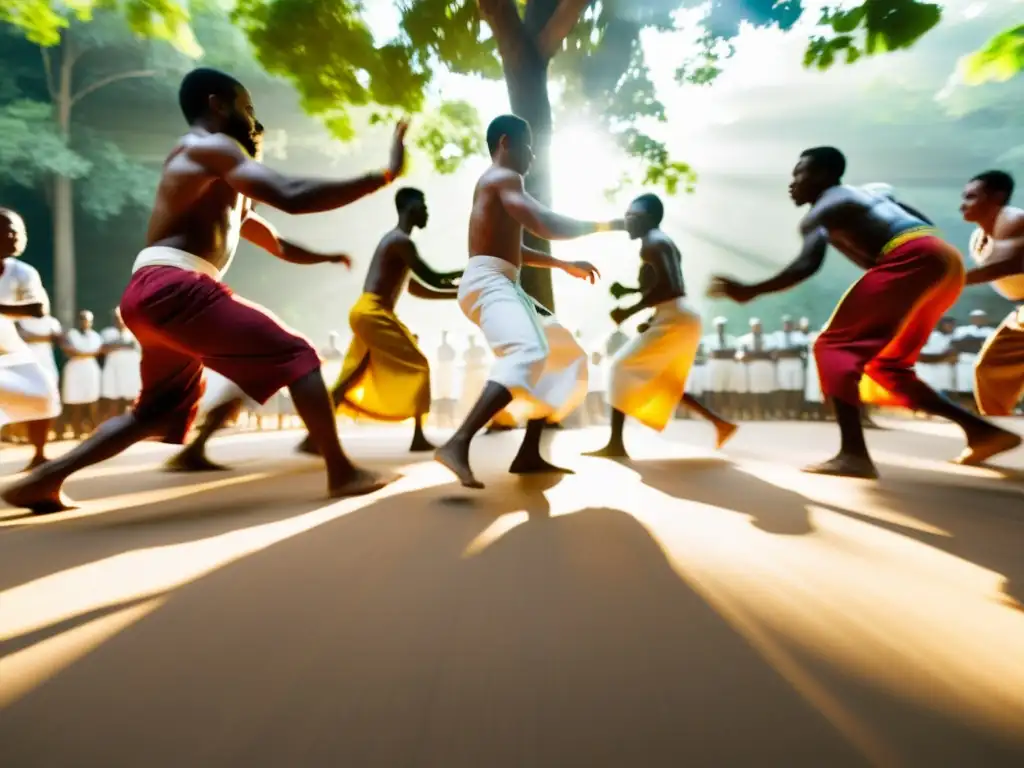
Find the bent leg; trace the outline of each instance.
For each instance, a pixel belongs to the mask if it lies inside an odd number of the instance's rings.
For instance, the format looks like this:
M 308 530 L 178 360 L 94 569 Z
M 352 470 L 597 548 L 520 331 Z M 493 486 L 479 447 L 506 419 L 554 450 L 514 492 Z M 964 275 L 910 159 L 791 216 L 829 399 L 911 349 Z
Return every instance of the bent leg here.
M 156 346 L 144 347 L 141 364 L 144 389 L 133 412 L 105 421 L 93 434 L 66 454 L 39 467 L 22 480 L 5 489 L 1 497 L 12 506 L 28 508 L 38 515 L 70 508 L 73 503 L 63 495 L 62 488 L 66 479 L 79 470 L 117 455 L 135 443 L 151 437 L 159 437 L 165 442 L 183 442 L 194 415 L 202 390 L 202 370 L 198 360 L 175 351 Z

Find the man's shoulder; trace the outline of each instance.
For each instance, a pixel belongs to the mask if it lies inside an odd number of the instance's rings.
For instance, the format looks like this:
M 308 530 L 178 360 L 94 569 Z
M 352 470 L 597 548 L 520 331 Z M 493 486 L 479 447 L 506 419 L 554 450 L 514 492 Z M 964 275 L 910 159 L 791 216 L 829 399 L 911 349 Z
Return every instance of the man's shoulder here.
M 486 189 L 499 187 L 503 187 L 509 185 L 523 185 L 523 179 L 522 175 L 510 169 L 497 165 L 493 165 L 483 172 L 478 181 L 478 189 Z
M 10 270 L 12 275 L 21 280 L 26 280 L 41 277 L 38 271 L 35 267 L 19 258 L 15 259 L 13 258 L 8 260 L 6 268 Z
M 993 235 L 999 239 L 1007 237 L 1016 237 L 1024 235 L 1024 209 L 1011 206 L 1005 206 L 1000 212 L 995 224 Z

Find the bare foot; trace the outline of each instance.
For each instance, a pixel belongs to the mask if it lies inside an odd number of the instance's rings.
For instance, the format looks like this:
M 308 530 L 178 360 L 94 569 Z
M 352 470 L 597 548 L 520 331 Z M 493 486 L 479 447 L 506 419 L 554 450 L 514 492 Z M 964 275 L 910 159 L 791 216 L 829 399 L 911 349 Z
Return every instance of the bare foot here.
M 993 427 L 993 430 L 980 437 L 969 438 L 967 448 L 955 459 L 953 463 L 969 466 L 976 466 L 981 464 L 996 455 L 1016 448 L 1022 444 L 1022 437 L 1012 432 Z
M 573 470 L 566 468 L 556 466 L 545 460 L 539 455 L 524 457 L 517 456 L 510 466 L 509 471 L 512 474 L 564 474 L 569 475 L 576 474 Z
M 457 478 L 462 486 L 473 489 L 484 489 L 484 484 L 476 479 L 469 464 L 468 455 L 468 449 L 447 443 L 435 451 L 434 456 L 435 460 L 450 470 Z
M 878 472 L 870 458 L 850 455 L 839 454 L 833 458 L 820 464 L 804 467 L 801 471 L 812 474 L 867 479 L 878 479 Z
M 320 456 L 320 452 L 316 445 L 312 441 L 311 437 L 307 435 L 307 436 L 300 444 L 296 446 L 296 452 L 309 455 Z
M 397 476 L 387 476 L 353 467 L 350 473 L 345 476 L 341 481 L 329 486 L 329 498 L 339 498 L 365 495 L 378 491 L 398 479 Z
M 174 472 L 195 472 L 228 471 L 228 467 L 211 461 L 204 453 L 186 449 L 169 459 L 164 465 L 165 471 Z
M 44 464 L 48 461 L 45 456 L 39 455 L 35 455 L 30 461 L 22 471 L 24 472 L 28 472 Z
M 732 438 L 738 429 L 738 425 L 730 422 L 723 422 L 716 425 L 716 449 L 720 449 L 724 447 L 727 442 Z
M 75 502 L 65 495 L 61 490 L 62 482 L 42 476 L 30 476 L 7 487 L 0 496 L 10 507 L 29 509 L 33 514 L 40 515 L 50 514 L 77 508 Z
M 416 436 L 413 440 L 410 446 L 409 451 L 414 453 L 434 451 L 438 448 L 423 436 Z
M 583 453 L 582 456 L 605 458 L 630 459 L 630 458 L 624 446 L 616 446 L 611 443 L 601 448 L 593 451 Z

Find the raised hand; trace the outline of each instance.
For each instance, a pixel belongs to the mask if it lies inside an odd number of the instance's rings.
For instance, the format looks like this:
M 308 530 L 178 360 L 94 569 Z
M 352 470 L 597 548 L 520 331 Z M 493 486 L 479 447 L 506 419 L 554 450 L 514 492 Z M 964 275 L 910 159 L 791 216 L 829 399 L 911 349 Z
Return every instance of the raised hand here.
M 593 284 L 600 278 L 600 274 L 596 267 L 588 262 L 582 261 L 574 262 L 563 262 L 562 267 L 565 272 L 574 277 L 585 280 Z
M 739 303 L 747 303 L 758 295 L 755 289 L 749 286 L 729 278 L 717 276 L 712 278 L 708 288 L 707 295 L 712 298 L 727 298 Z
M 392 178 L 396 178 L 402 174 L 405 168 L 406 152 L 404 141 L 409 125 L 409 120 L 404 118 L 397 123 L 394 133 L 390 155 L 390 160 L 388 169 Z
M 324 260 L 326 262 L 324 263 L 339 264 L 349 269 L 351 269 L 353 263 L 351 257 L 346 254 L 340 253 L 327 256 Z

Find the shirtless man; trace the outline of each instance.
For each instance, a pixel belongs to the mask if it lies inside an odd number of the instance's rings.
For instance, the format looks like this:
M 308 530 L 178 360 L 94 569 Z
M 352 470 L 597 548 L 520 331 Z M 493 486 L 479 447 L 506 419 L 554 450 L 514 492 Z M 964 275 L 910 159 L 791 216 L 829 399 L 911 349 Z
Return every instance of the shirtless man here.
M 963 429 L 968 445 L 957 461 L 973 465 L 1019 445 L 1021 438 L 959 407 L 921 382 L 914 373 L 914 364 L 932 329 L 958 297 L 964 284 L 964 269 L 959 252 L 937 236 L 924 217 L 893 199 L 841 184 L 846 162 L 842 152 L 829 146 L 805 150 L 793 170 L 790 194 L 797 206 L 812 205 L 800 226 L 804 244 L 798 259 L 773 278 L 752 285 L 721 277 L 712 280 L 711 293 L 745 303 L 762 294 L 783 291 L 811 277 L 821 267 L 829 243 L 867 272 L 845 295 L 813 347 L 825 397 L 831 398 L 841 433 L 841 448 L 833 459 L 805 470 L 814 473 L 865 478 L 877 478 L 877 471 L 868 452 L 861 422 L 861 404 L 866 400 L 927 412 L 953 421 Z
M 196 69 L 184 77 L 178 96 L 189 129 L 166 160 L 148 230 L 147 247 L 138 256 L 120 305 L 123 318 L 142 347 L 142 391 L 132 412 L 105 422 L 91 437 L 57 460 L 49 462 L 3 492 L 2 497 L 9 505 L 43 513 L 67 509 L 70 503 L 62 494 L 63 483 L 73 472 L 114 456 L 147 437 L 173 443 L 184 442 L 201 396 L 203 365 L 224 375 L 257 402 L 264 402 L 285 385 L 326 461 L 330 497 L 369 493 L 382 487 L 386 481 L 353 465 L 340 447 L 331 401 L 321 374 L 319 356 L 307 340 L 287 328 L 265 310 L 235 297 L 220 281 L 242 236 L 282 259 L 310 263 L 309 254 L 295 252 L 250 208 L 255 200 L 295 215 L 337 209 L 385 186 L 403 170 L 405 123 L 398 124 L 387 170 L 344 181 L 284 177 L 255 160 L 255 138 L 261 130 L 248 92 L 234 78 L 213 69 Z
M 599 276 L 595 267 L 586 262 L 565 262 L 522 245 L 523 229 L 547 240 L 571 239 L 598 232 L 624 229 L 623 222 L 602 223 L 578 221 L 553 213 L 525 191 L 523 178 L 533 161 L 531 129 L 522 118 L 507 114 L 496 118 L 487 129 L 487 141 L 493 163 L 482 175 L 475 189 L 469 229 L 469 261 L 459 285 L 459 305 L 468 318 L 480 328 L 497 359 L 483 391 L 458 430 L 434 455 L 437 460 L 452 471 L 466 488 L 483 488 L 470 469 L 469 454 L 471 439 L 519 395 L 533 406 L 522 446 L 509 471 L 514 473 L 565 472 L 542 459 L 539 445 L 546 420 L 557 421 L 575 409 L 587 395 L 586 354 L 567 330 L 551 322 L 542 327 L 534 304 L 518 283 L 522 265 L 561 270 L 575 277 L 593 282 Z
M 371 260 L 362 293 L 348 316 L 354 336 L 332 395 L 335 407 L 354 415 L 380 421 L 397 422 L 415 418 L 415 427 L 410 452 L 432 451 L 436 448 L 424 435 L 423 424 L 431 405 L 430 366 L 412 333 L 395 315 L 395 305 L 407 286 L 410 296 L 431 300 L 456 299 L 456 284 L 462 272 L 437 273 L 423 261 L 411 236 L 415 229 L 427 227 L 429 216 L 424 193 L 417 189 L 405 188 L 398 191 L 395 198 L 398 220 L 396 226 L 381 239 Z M 317 452 L 312 437 L 308 435 L 298 449 L 305 452 Z
M 229 468 L 209 459 L 206 453 L 207 444 L 214 434 L 228 424 L 235 422 L 243 411 L 254 413 L 258 429 L 262 430 L 263 410 L 261 404 L 248 397 L 238 385 L 208 368 L 204 373 L 204 391 L 197 408 L 197 415 L 203 415 L 203 420 L 197 431 L 195 439 L 167 461 L 164 466 L 166 470 L 174 472 L 190 472 L 223 471 Z M 351 258 L 343 253 L 325 255 L 317 254 L 274 234 L 280 244 L 280 259 L 299 264 L 336 263 L 351 268 Z M 254 159 L 262 162 L 265 136 L 263 125 L 257 124 L 256 131 L 253 135 Z M 279 425 L 284 416 L 279 413 Z
M 646 328 L 617 353 L 612 361 L 608 398 L 611 409 L 611 430 L 607 445 L 586 455 L 602 457 L 628 458 L 623 435 L 625 417 L 629 416 L 658 431 L 663 431 L 675 413 L 679 403 L 711 422 L 717 433 L 717 447 L 721 448 L 737 429 L 684 391 L 701 339 L 701 317 L 688 306 L 681 265 L 681 254 L 673 241 L 660 227 L 664 212 L 662 201 L 656 195 L 648 194 L 635 199 L 626 212 L 625 227 L 631 239 L 640 240 L 641 267 L 636 290 L 620 288 L 612 295 L 640 294 L 639 300 L 631 306 L 615 308 L 611 313 L 612 321 L 619 325 L 639 312 L 654 309 Z
M 964 220 L 978 225 L 970 241 L 970 254 L 978 266 L 967 273 L 967 284 L 991 283 L 996 291 L 1019 306 L 1012 310 L 983 346 L 975 364 L 975 399 L 980 412 L 986 415 L 1003 416 L 1012 414 L 1024 395 L 1024 305 L 1024 251 L 1024 210 L 1009 205 L 1015 183 L 1009 174 L 999 171 L 988 171 L 977 176 L 966 185 L 963 193 L 961 210 Z

